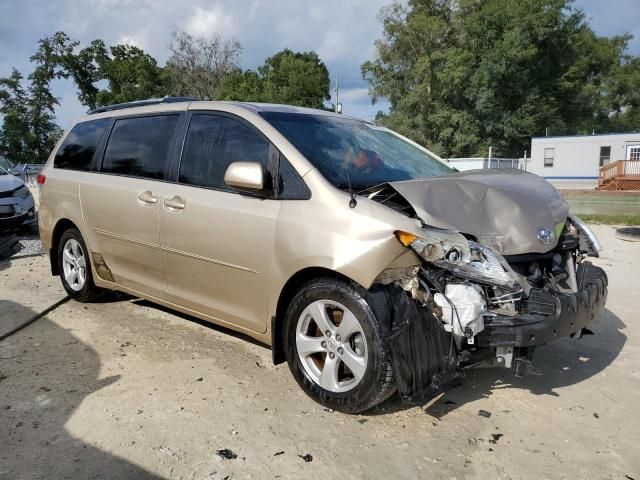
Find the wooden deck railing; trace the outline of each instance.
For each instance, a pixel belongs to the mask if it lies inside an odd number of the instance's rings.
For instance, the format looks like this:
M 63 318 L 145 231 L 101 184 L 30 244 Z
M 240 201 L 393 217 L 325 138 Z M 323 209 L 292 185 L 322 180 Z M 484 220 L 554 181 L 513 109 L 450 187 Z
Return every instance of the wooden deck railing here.
M 599 168 L 599 175 L 598 188 L 601 190 L 631 190 L 640 189 L 640 160 L 619 160 Z

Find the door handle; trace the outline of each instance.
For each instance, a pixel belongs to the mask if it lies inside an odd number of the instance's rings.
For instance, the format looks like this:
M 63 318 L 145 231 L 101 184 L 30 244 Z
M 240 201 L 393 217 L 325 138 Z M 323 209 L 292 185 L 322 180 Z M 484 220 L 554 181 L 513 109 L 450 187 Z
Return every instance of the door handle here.
M 167 209 L 171 211 L 178 210 L 182 210 L 186 207 L 186 203 L 184 199 L 177 195 L 171 197 L 164 200 L 164 205 Z
M 157 197 L 150 191 L 143 191 L 139 193 L 137 197 L 139 201 L 143 203 L 148 205 L 155 204 L 157 201 Z

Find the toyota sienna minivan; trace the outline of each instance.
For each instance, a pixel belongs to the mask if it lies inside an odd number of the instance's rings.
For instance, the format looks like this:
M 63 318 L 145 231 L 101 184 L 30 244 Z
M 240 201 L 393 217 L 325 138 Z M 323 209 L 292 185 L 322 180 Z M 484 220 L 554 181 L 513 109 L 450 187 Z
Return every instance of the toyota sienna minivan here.
M 586 224 L 570 213 L 566 202 L 548 182 L 521 170 L 482 170 L 458 173 L 430 151 L 392 131 L 369 122 L 325 111 L 278 105 L 199 101 L 171 97 L 101 108 L 74 122 L 59 142 L 38 179 L 40 194 L 39 230 L 55 276 L 59 275 L 68 294 L 80 302 L 92 301 L 110 290 L 122 291 L 238 331 L 271 346 L 275 363 L 287 361 L 294 377 L 306 394 L 327 407 L 351 413 L 367 410 L 397 392 L 407 402 L 421 402 L 455 382 L 467 367 L 483 364 L 505 367 L 522 376 L 531 368 L 535 347 L 563 336 L 580 337 L 591 320 L 602 311 L 607 295 L 607 277 L 586 258 L 599 255 L 600 244 Z

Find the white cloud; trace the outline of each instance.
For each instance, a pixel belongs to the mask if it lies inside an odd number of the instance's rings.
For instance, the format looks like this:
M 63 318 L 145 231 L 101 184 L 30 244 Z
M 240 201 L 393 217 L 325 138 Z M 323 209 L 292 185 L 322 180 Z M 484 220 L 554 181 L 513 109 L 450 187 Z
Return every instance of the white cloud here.
M 226 14 L 222 6 L 218 4 L 208 8 L 196 7 L 194 12 L 187 21 L 185 26 L 185 30 L 192 35 L 198 37 L 203 37 L 208 38 L 215 34 L 223 36 L 229 36 L 233 34 L 234 30 L 234 20 L 232 14 Z
M 366 103 L 370 103 L 370 98 L 368 92 L 368 88 L 364 87 L 355 87 L 357 88 L 340 89 L 340 101 L 343 103 L 356 103 L 361 104 Z
M 216 32 L 225 37 L 236 37 L 244 47 L 242 60 L 243 68 L 255 68 L 267 57 L 284 48 L 300 51 L 315 50 L 327 64 L 332 80 L 338 75 L 341 83 L 341 100 L 345 113 L 371 119 L 379 109 L 386 110 L 386 103 L 371 105 L 366 91 L 368 84 L 360 79 L 360 64 L 375 54 L 373 43 L 381 35 L 382 27 L 377 17 L 380 8 L 393 0 L 105 0 L 0 0 L 0 46 L 0 76 L 8 75 L 13 65 L 28 75 L 32 67 L 28 60 L 37 47 L 38 39 L 62 30 L 85 45 L 97 38 L 102 38 L 106 44 L 131 43 L 143 49 L 163 64 L 168 56 L 167 44 L 173 31 L 183 28 L 193 34 L 208 36 Z M 640 2 L 636 0 L 618 0 L 611 2 L 596 0 L 576 0 L 576 6 L 584 9 L 594 29 L 600 34 L 611 35 L 629 31 L 640 34 L 637 23 L 640 12 Z M 77 103 L 74 86 L 70 81 L 56 82 L 55 91 L 62 101 L 57 113 L 59 123 L 64 125 L 84 108 Z M 640 54 L 640 37 L 632 41 L 631 53 Z
M 123 35 L 117 40 L 117 43 L 120 44 L 128 45 L 137 47 L 144 50 L 145 46 L 143 42 L 139 38 L 135 36 L 131 36 Z

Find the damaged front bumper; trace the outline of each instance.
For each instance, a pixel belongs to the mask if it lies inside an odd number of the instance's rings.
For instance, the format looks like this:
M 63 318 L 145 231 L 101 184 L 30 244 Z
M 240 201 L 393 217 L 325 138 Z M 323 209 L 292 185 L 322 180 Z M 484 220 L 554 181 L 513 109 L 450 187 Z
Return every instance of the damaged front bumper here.
M 577 292 L 568 294 L 552 293 L 544 290 L 532 289 L 528 298 L 522 302 L 524 313 L 516 316 L 498 315 L 485 317 L 483 331 L 479 333 L 476 340 L 478 347 L 510 347 L 521 348 L 541 345 L 562 337 L 580 335 L 582 331 L 604 308 L 607 296 L 608 279 L 604 270 L 587 262 L 582 262 L 578 268 L 577 276 L 579 281 Z
M 475 337 L 473 343 L 460 344 L 452 330 L 445 329 L 437 310 L 427 303 L 421 304 L 406 295 L 406 289 L 391 285 L 372 287 L 370 301 L 381 323 L 383 337 L 392 357 L 392 364 L 399 392 L 404 401 L 411 403 L 421 403 L 459 381 L 462 368 L 490 364 L 513 369 L 516 376 L 525 375 L 530 369 L 535 347 L 561 337 L 582 335 L 583 330 L 604 308 L 607 296 L 607 277 L 604 271 L 588 262 L 581 262 L 577 271 L 578 291 L 574 293 L 563 293 L 531 289 L 528 296 L 521 303 L 522 312 L 511 315 L 490 314 L 484 317 L 484 328 Z
M 17 196 L 7 196 L 6 192 L 0 192 L 0 231 L 5 231 L 21 227 L 21 226 L 30 224 L 36 220 L 35 206 L 33 198 L 30 193 L 25 199 Z
M 385 308 L 378 309 L 390 354 L 399 392 L 404 399 L 411 402 L 423 401 L 458 379 L 462 370 L 477 366 L 498 366 L 512 369 L 517 377 L 532 371 L 534 348 L 561 337 L 581 337 L 589 323 L 603 311 L 607 297 L 607 276 L 602 269 L 585 260 L 585 256 L 598 256 L 597 242 L 588 242 L 587 228 L 569 219 L 556 248 L 549 253 L 507 260 L 489 247 L 470 241 L 468 251 L 451 248 L 435 260 L 430 254 L 437 251 L 429 242 L 410 234 L 395 232 L 404 245 L 412 248 L 424 261 L 423 266 L 386 272 L 377 279 L 386 296 Z

